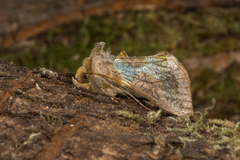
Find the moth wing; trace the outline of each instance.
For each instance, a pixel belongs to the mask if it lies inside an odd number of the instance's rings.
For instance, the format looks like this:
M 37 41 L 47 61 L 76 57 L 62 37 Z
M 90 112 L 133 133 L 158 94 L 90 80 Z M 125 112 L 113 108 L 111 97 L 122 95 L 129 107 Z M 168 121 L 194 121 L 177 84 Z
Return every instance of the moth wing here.
M 173 114 L 178 115 L 193 115 L 192 99 L 191 95 L 190 86 L 190 80 L 188 74 L 186 70 L 181 64 L 174 56 L 166 52 L 162 52 L 158 54 L 153 56 L 140 57 L 136 57 L 118 58 L 114 60 L 114 66 L 112 66 L 112 71 L 119 75 L 120 75 L 121 79 L 119 80 L 124 88 L 131 92 L 133 95 L 138 96 L 144 97 L 146 98 L 161 108 Z
M 128 57 L 127 53 L 123 50 L 124 51 L 121 51 L 117 57 L 118 58 L 127 58 Z

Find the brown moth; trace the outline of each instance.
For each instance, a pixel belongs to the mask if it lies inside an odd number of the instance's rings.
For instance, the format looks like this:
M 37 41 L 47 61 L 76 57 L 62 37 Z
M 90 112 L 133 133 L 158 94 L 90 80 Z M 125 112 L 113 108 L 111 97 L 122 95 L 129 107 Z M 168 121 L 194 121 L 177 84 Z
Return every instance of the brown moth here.
M 110 54 L 110 50 L 104 51 L 105 42 L 98 42 L 91 52 L 90 56 L 84 59 L 81 67 L 77 71 L 75 78 L 72 78 L 73 84 L 77 87 L 82 87 L 94 91 L 107 94 L 111 96 L 115 96 L 118 94 L 129 95 L 133 97 L 145 98 L 152 104 L 170 113 L 177 115 L 193 115 L 192 98 L 190 88 L 191 84 L 188 73 L 181 63 L 172 55 L 166 52 L 161 52 L 152 56 L 132 57 L 128 57 L 126 53 L 123 50 L 117 57 Z

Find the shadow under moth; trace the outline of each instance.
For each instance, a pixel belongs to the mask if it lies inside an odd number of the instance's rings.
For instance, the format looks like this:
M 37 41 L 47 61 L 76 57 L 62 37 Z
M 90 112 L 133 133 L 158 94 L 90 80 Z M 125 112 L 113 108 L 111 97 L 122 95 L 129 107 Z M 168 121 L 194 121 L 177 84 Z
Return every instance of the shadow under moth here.
M 117 94 L 128 95 L 135 99 L 141 104 L 136 98 L 143 98 L 147 99 L 149 103 L 175 115 L 193 115 L 192 99 L 190 90 L 191 84 L 188 73 L 182 65 L 173 55 L 166 52 L 161 52 L 152 56 L 130 57 L 123 51 L 116 57 L 110 53 L 110 49 L 104 51 L 105 42 L 98 42 L 92 50 L 90 56 L 84 59 L 81 67 L 77 71 L 74 78 L 72 78 L 73 84 L 77 87 L 82 87 L 94 91 L 107 94 L 111 96 L 116 96 Z

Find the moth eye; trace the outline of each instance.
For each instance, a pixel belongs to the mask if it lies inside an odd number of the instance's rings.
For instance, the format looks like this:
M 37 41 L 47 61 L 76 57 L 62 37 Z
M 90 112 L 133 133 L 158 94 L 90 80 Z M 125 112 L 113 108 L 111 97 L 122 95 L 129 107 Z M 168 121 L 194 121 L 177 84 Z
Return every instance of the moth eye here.
M 83 75 L 83 79 L 88 79 L 86 75 Z
M 78 80 L 80 81 L 78 82 L 84 83 L 88 83 L 89 82 L 88 78 L 86 74 L 82 73 Z

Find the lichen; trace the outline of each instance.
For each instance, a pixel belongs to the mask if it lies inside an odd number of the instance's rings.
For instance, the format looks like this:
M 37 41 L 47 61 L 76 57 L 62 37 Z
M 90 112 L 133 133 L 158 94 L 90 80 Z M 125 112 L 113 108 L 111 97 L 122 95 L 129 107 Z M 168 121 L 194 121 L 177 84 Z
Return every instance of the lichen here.
M 124 110 L 119 110 L 111 112 L 112 115 L 114 115 L 118 116 L 119 120 L 120 119 L 126 118 L 136 120 L 142 122 L 146 122 L 150 124 L 156 123 L 154 122 L 159 118 L 161 114 L 161 110 L 156 111 L 158 112 L 154 111 L 149 111 L 146 118 L 142 118 L 144 117 L 138 114 L 133 114 L 135 113 L 131 112 Z
M 52 125 L 56 124 L 54 123 L 55 121 L 61 123 L 59 124 L 63 124 L 63 122 L 60 117 L 57 116 L 45 115 L 42 114 L 42 111 L 40 111 L 40 114 L 39 112 L 41 119 L 42 117 L 43 122 L 47 124 L 52 124 Z
M 160 118 L 160 116 L 162 111 L 160 108 L 157 112 L 153 111 L 148 112 L 147 117 L 147 122 L 150 123 L 155 123 L 158 118 Z
M 142 116 L 138 114 L 133 114 L 135 113 L 127 111 L 125 110 L 119 110 L 111 112 L 112 115 L 115 115 L 120 119 L 126 118 L 135 120 L 143 122 L 144 122 L 148 121 L 142 117 Z
M 213 109 L 216 103 L 216 99 L 212 99 L 212 106 L 205 109 L 205 110 L 204 114 L 203 114 L 199 112 L 195 112 L 194 116 L 194 120 L 193 122 L 188 120 L 181 117 L 170 117 L 168 118 L 176 121 L 184 125 L 186 127 L 182 128 L 171 128 L 167 127 L 168 132 L 187 132 L 197 136 L 197 137 L 202 139 L 208 143 L 212 145 L 214 150 L 217 150 L 225 148 L 229 148 L 231 152 L 231 153 L 230 157 L 233 158 L 237 156 L 235 155 L 239 152 L 240 148 L 240 135 L 239 128 L 240 122 L 236 123 L 230 121 L 225 119 L 226 120 L 216 119 L 210 119 L 206 120 L 205 116 L 207 116 L 208 112 L 208 110 Z M 186 145 L 186 141 L 189 140 L 187 137 L 179 137 L 179 139 L 183 142 L 183 146 L 185 149 Z

